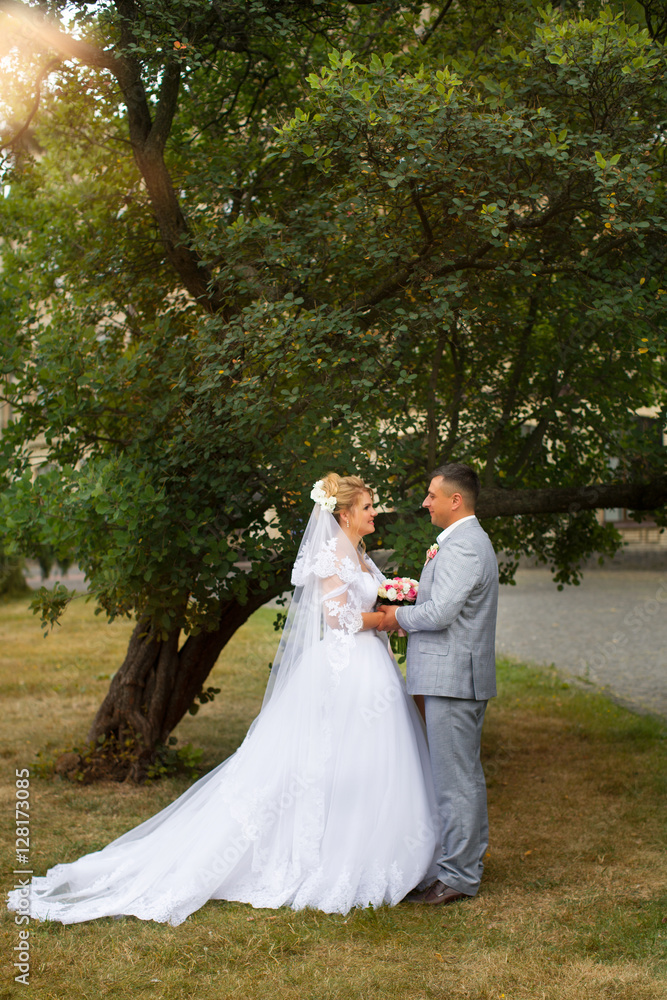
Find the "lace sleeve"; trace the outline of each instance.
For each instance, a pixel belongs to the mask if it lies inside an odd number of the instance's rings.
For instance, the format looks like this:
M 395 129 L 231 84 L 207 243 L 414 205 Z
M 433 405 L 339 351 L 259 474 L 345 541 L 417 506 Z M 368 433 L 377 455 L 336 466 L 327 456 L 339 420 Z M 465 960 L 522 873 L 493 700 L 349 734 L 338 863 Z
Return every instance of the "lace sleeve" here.
M 293 584 L 317 595 L 316 600 L 321 610 L 321 624 L 325 655 L 336 672 L 347 665 L 355 634 L 363 629 L 362 602 L 357 584 L 362 573 L 356 554 L 345 538 L 338 534 L 326 539 L 314 539 L 312 544 L 304 545 L 295 563 L 292 575 Z
M 345 633 L 351 635 L 361 630 L 363 626 L 363 620 L 359 603 L 351 599 L 351 595 L 347 591 L 343 594 L 330 598 L 324 597 L 324 617 L 329 628 L 336 630 L 341 630 Z
M 292 582 L 294 586 L 304 586 L 307 582 L 309 577 L 314 576 L 323 581 L 334 579 L 332 584 L 324 586 L 326 590 L 349 584 L 355 577 L 357 571 L 351 558 L 346 554 L 340 555 L 337 550 L 338 538 L 332 537 L 322 547 L 315 551 L 307 548 L 300 554 L 295 563 L 292 574 Z
M 325 625 L 324 644 L 324 651 L 335 675 L 347 666 L 350 660 L 350 653 L 354 644 L 354 635 L 362 629 L 363 625 L 361 602 L 357 599 L 354 586 L 350 583 L 344 583 L 338 574 L 326 578 L 323 582 L 322 610 Z

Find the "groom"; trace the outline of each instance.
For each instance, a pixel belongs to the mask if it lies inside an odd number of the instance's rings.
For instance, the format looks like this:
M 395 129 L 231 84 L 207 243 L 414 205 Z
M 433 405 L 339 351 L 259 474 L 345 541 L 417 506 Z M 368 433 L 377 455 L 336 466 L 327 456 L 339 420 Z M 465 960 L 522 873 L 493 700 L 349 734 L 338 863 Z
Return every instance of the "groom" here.
M 423 506 L 429 511 L 432 523 L 443 529 L 429 551 L 421 577 L 416 604 L 412 607 L 383 607 L 383 632 L 401 628 L 408 633 L 407 686 L 409 694 L 424 696 L 424 710 L 434 783 L 441 826 L 441 841 L 437 880 L 423 890 L 410 893 L 407 900 L 440 906 L 476 894 L 482 876 L 484 856 L 488 845 L 488 826 L 485 779 L 480 761 L 480 738 L 487 700 L 495 695 L 495 633 L 498 595 L 498 567 L 491 541 L 473 513 L 481 487 L 476 472 L 467 465 L 451 463 L 434 470 Z

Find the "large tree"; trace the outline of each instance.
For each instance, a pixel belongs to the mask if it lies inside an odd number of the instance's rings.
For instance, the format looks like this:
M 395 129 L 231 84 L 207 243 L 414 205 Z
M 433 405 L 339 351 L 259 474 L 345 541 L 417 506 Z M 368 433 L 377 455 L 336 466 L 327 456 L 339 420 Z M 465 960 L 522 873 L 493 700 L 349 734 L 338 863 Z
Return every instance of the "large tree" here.
M 388 509 L 377 542 L 400 551 L 402 568 L 416 573 L 429 530 L 417 515 L 427 467 L 451 458 L 474 462 L 485 481 L 480 512 L 500 549 L 507 580 L 521 551 L 549 560 L 560 583 L 577 579 L 580 561 L 593 551 L 613 553 L 619 538 L 596 519 L 595 508 L 617 506 L 652 512 L 667 499 L 661 433 L 647 433 L 636 412 L 659 413 L 654 427 L 664 427 L 665 234 L 663 116 L 666 82 L 657 8 L 625 18 L 609 4 L 541 12 L 534 3 L 374 4 L 239 2 L 61 4 L 69 23 L 57 24 L 58 4 L 33 6 L 0 0 L 22 38 L 23 77 L 33 81 L 6 114 L 2 326 L 5 392 L 15 416 L 3 437 L 2 531 L 23 552 L 78 558 L 105 613 L 136 615 L 137 628 L 89 736 L 137 741 L 136 777 L 197 696 L 223 644 L 256 607 L 285 589 L 312 481 L 330 468 L 358 470 L 375 483 Z M 41 595 L 47 621 L 62 612 L 69 594 Z M 34 477 L 35 439 L 43 468 Z

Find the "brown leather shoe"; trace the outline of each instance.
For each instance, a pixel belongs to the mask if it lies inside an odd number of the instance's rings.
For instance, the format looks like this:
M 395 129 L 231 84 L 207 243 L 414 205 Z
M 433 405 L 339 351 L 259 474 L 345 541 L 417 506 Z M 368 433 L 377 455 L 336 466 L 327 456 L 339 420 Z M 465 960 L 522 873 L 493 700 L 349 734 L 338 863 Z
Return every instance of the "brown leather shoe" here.
M 416 903 L 423 903 L 426 896 L 432 887 L 431 884 L 424 889 L 420 890 L 416 888 L 409 892 L 401 902 Z
M 436 881 L 425 893 L 422 902 L 428 905 L 447 905 L 461 899 L 469 898 L 466 893 L 462 893 L 448 886 L 441 881 Z

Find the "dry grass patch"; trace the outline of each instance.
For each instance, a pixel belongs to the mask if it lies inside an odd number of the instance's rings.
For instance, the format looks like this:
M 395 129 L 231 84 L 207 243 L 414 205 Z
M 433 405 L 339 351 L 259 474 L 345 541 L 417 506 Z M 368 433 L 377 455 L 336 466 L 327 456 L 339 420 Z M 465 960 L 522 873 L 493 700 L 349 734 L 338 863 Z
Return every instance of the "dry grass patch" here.
M 501 694 L 488 709 L 484 743 L 492 839 L 481 895 L 443 910 L 412 906 L 356 911 L 346 917 L 309 912 L 255 910 L 235 903 L 210 903 L 177 929 L 127 918 L 72 926 L 31 924 L 33 959 L 30 991 L 13 982 L 9 960 L 0 991 L 0 1000 L 33 994 L 44 1000 L 116 998 L 294 1000 L 364 1000 L 370 998 L 438 1000 L 667 1000 L 665 945 L 667 941 L 667 868 L 665 864 L 666 728 L 658 720 L 633 715 L 602 698 L 571 687 L 555 674 L 504 662 L 500 670 Z M 71 613 L 74 627 L 44 641 L 35 622 L 20 604 L 0 608 L 0 679 L 3 715 L 1 800 L 9 844 L 3 856 L 4 886 L 13 885 L 13 768 L 30 765 L 36 753 L 82 737 L 124 651 L 131 624 L 103 625 L 81 601 Z M 36 872 L 99 847 L 167 804 L 187 786 L 181 778 L 142 788 L 111 784 L 84 787 L 36 778 L 32 784 L 32 861 Z M 259 707 L 276 638 L 272 611 L 261 611 L 239 632 L 214 671 L 211 683 L 223 690 L 216 700 L 179 726 L 178 738 L 204 748 L 207 767 L 217 763 L 237 746 Z M 1 923 L 4 954 L 10 956 L 18 930 L 6 912 Z

